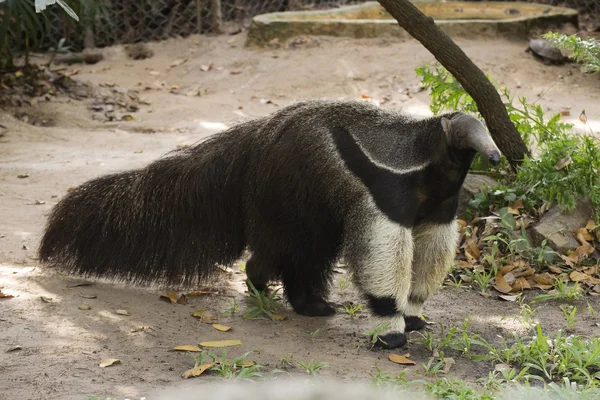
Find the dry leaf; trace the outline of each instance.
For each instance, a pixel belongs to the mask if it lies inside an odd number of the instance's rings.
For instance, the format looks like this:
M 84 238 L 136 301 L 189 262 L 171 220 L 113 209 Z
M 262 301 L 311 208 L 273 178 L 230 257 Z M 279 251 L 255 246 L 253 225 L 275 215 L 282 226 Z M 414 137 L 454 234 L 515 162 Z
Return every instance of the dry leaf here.
M 508 207 L 507 209 L 508 213 L 515 215 L 519 215 L 521 213 L 518 210 L 511 207 Z
M 122 122 L 123 121 L 134 121 L 135 119 L 132 115 L 128 114 L 126 114 L 121 117 Z
M 558 274 L 562 274 L 563 272 L 559 267 L 553 266 L 549 266 L 548 269 L 554 273 Z
M 595 229 L 596 225 L 594 220 L 590 219 L 587 223 L 585 228 L 589 231 L 593 231 Z
M 175 292 L 167 292 L 166 295 L 161 295 L 160 298 L 161 299 L 168 301 L 172 304 L 176 304 L 178 299 L 177 293 Z
M 187 62 L 187 59 L 185 58 L 183 59 L 179 59 L 170 64 L 170 68 L 178 67 L 179 66 Z
M 240 340 L 224 340 L 220 341 L 211 341 L 198 343 L 201 345 L 199 346 L 207 347 L 218 348 L 235 346 L 242 345 L 242 341 Z
M 277 314 L 273 314 L 273 318 L 278 321 L 282 321 L 286 319 L 288 317 Z
M 90 286 L 94 284 L 90 282 L 82 282 L 80 283 L 72 284 L 67 286 L 67 288 L 71 288 L 85 286 Z
M 511 208 L 518 210 L 525 207 L 524 204 L 523 200 L 519 199 L 518 198 L 511 206 Z
M 53 299 L 49 297 L 41 296 L 40 299 L 45 303 L 52 303 L 53 301 Z
M 445 358 L 444 359 L 444 368 L 443 370 L 446 375 L 454 364 L 455 364 L 455 360 L 453 358 L 449 357 Z
M 498 372 L 507 371 L 511 369 L 512 368 L 510 365 L 506 364 L 496 364 L 494 368 L 494 370 Z
M 459 223 L 459 228 L 461 229 L 466 227 L 468 223 L 464 220 L 460 219 L 457 219 L 458 225 Z
M 127 310 L 121 309 L 115 310 L 116 314 L 128 316 L 130 315 Z
M 594 238 L 589 232 L 587 228 L 582 228 L 578 229 L 574 232 L 577 237 L 581 236 L 581 239 L 582 237 L 584 241 L 592 241 Z
M 11 299 L 9 298 L 14 298 L 14 296 L 12 295 L 4 294 L 1 290 L 0 293 L 0 298 Z
M 86 304 L 83 304 L 78 306 L 78 308 L 81 310 L 90 310 L 91 308 L 91 306 Z
M 518 299 L 518 295 L 499 295 L 498 297 L 506 301 L 513 302 L 517 300 Z
M 506 265 L 500 268 L 499 273 L 503 275 L 503 276 L 505 275 L 517 267 L 517 265 L 513 264 L 508 264 L 510 265 Z
M 553 285 L 547 285 L 535 283 L 535 284 L 532 285 L 533 288 L 538 288 L 544 290 L 549 290 L 553 288 Z
M 94 299 L 98 297 L 95 295 L 89 295 L 81 294 L 80 297 L 87 299 Z
M 583 123 L 587 123 L 587 117 L 585 112 L 585 108 L 583 111 L 582 109 L 581 115 L 580 113 L 579 120 Z
M 548 273 L 544 273 L 542 274 L 536 274 L 533 276 L 533 280 L 537 283 L 544 285 L 553 285 L 556 279 L 556 278 L 551 275 Z
M 200 352 L 202 351 L 198 346 L 188 345 L 183 345 L 179 346 L 175 346 L 173 350 L 180 351 Z
M 7 353 L 17 351 L 22 350 L 22 346 L 16 345 L 18 346 L 14 346 L 6 350 Z
M 226 332 L 232 329 L 231 328 L 231 327 L 219 324 L 212 324 L 212 327 L 219 331 Z
M 467 237 L 465 243 L 468 249 L 470 254 L 476 259 L 479 259 L 480 255 L 480 252 L 478 247 L 476 243 L 469 237 Z
M 391 353 L 390 353 L 388 357 L 390 361 L 391 361 L 398 364 L 405 365 L 415 365 L 417 364 L 413 361 L 408 359 L 409 354 L 402 356 L 397 354 Z
M 210 368 L 214 366 L 215 362 L 210 363 L 201 365 L 189 370 L 185 371 L 182 377 L 185 379 L 187 379 L 191 377 L 196 377 L 200 375 Z
M 200 68 L 203 72 L 207 72 L 212 69 L 213 65 L 213 63 L 211 62 L 207 65 L 201 65 Z
M 100 368 L 103 368 L 114 365 L 115 364 L 119 364 L 121 360 L 117 359 L 103 359 L 105 360 L 101 360 L 100 365 L 99 363 Z
M 570 279 L 575 282 L 579 282 L 589 280 L 590 278 L 587 274 L 577 271 L 573 271 L 569 276 Z
M 511 287 L 500 273 L 497 273 L 496 277 L 495 282 L 494 288 L 500 292 L 503 293 L 507 294 L 511 292 L 512 288 Z
M 187 297 L 185 294 L 183 294 L 178 298 L 177 303 L 183 305 L 184 305 L 188 304 Z
M 361 99 L 372 99 L 372 96 L 367 95 L 365 94 L 361 94 Z
M 519 277 L 515 282 L 512 287 L 512 290 L 515 291 L 522 291 L 526 289 L 530 289 L 531 288 L 530 285 L 526 279 L 522 277 Z
M 565 168 L 572 163 L 572 159 L 570 157 L 567 157 L 559 159 L 554 167 L 556 170 L 560 170 Z
M 212 319 L 216 317 L 209 311 L 200 309 L 200 310 L 195 311 L 193 314 L 194 317 L 197 317 L 203 319 Z

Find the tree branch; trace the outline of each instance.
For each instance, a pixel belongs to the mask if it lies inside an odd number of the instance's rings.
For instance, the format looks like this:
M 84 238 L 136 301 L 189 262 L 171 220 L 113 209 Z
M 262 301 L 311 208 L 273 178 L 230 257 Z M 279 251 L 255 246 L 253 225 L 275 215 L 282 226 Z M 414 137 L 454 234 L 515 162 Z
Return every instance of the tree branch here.
M 488 128 L 495 142 L 512 167 L 516 168 L 522 161 L 525 155 L 530 155 L 529 151 L 508 115 L 504 104 L 494 85 L 490 82 L 482 71 L 476 66 L 453 40 L 435 24 L 433 18 L 426 16 L 408 0 L 377 0 L 397 21 L 399 25 L 431 52 L 435 57 L 459 82 L 475 101 L 479 111 L 485 120 Z

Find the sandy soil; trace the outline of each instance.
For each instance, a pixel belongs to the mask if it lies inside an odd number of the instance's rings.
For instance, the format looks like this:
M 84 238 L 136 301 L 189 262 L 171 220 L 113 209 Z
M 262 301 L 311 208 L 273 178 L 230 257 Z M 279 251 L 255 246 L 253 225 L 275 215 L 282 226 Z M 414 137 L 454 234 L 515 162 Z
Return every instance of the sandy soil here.
M 106 60 L 92 66 L 68 67 L 79 81 L 138 91 L 147 104 L 132 114 L 136 121 L 102 122 L 100 113 L 90 110 L 91 99 L 81 101 L 59 98 L 24 110 L 33 116 L 48 119 L 50 127 L 34 127 L 13 117 L 15 110 L 0 111 L 0 123 L 8 129 L 0 141 L 0 290 L 16 297 L 0 300 L 0 399 L 84 399 L 86 394 L 118 397 L 147 395 L 151 390 L 186 385 L 194 388 L 213 377 L 205 376 L 182 382 L 181 373 L 192 366 L 191 355 L 171 350 L 174 346 L 221 339 L 241 339 L 244 345 L 228 350 L 234 357 L 252 349 L 259 352 L 251 357 L 269 370 L 281 367 L 280 358 L 290 353 L 297 362 L 313 360 L 331 363 L 322 375 L 366 379 L 375 366 L 393 375 L 405 368 L 387 361 L 388 351 L 373 351 L 362 333 L 370 327 L 364 312 L 352 321 L 342 310 L 332 318 L 308 318 L 295 315 L 288 306 L 282 311 L 285 321 L 244 320 L 238 314 L 220 317 L 220 322 L 234 328 L 229 332 L 219 332 L 191 316 L 196 309 L 207 309 L 219 314 L 228 309 L 232 296 L 244 309 L 244 274 L 234 270 L 227 279 L 210 286 L 219 294 L 190 298 L 187 305 L 169 304 L 159 299 L 161 290 L 100 281 L 90 286 L 68 287 L 81 280 L 42 269 L 35 260 L 37 243 L 48 210 L 72 187 L 104 173 L 142 166 L 177 146 L 189 144 L 246 118 L 266 114 L 279 107 L 306 98 L 358 98 L 363 94 L 387 101 L 383 106 L 423 115 L 428 113 L 428 94 L 419 90 L 414 68 L 434 59 L 418 42 L 387 39 L 363 40 L 320 38 L 314 43 L 287 49 L 250 50 L 243 47 L 244 35 L 216 38 L 196 37 L 153 44 L 154 58 L 141 61 L 129 61 L 120 47 L 106 49 Z M 524 52 L 525 42 L 457 40 L 469 56 L 498 82 L 506 84 L 514 92 L 537 100 L 550 111 L 571 108 L 574 121 L 584 108 L 592 125 L 600 118 L 600 79 L 581 75 L 575 66 L 545 66 Z M 426 304 L 426 314 L 431 321 L 451 327 L 470 317 L 474 331 L 491 340 L 523 330 L 516 304 L 484 297 L 469 289 L 445 287 Z M 472 382 L 488 373 L 490 365 L 466 360 L 454 353 L 457 362 L 449 374 Z M 557 304 L 547 304 L 538 311 L 538 318 L 549 332 L 566 326 Z M 576 332 L 596 335 L 600 331 L 583 303 L 579 308 Z M 406 350 L 418 364 L 426 362 L 430 356 L 414 333 Z M 331 298 L 335 302 L 361 301 L 352 287 L 340 295 L 337 282 L 344 274 L 340 270 Z M 104 358 L 119 358 L 122 364 L 102 369 L 97 364 Z M 408 376 L 418 376 L 422 366 L 407 367 Z M 115 314 L 116 309 L 127 309 L 129 316 Z M 289 371 L 294 377 L 304 373 L 297 368 Z M 183 58 L 187 62 L 170 68 L 171 64 Z M 315 339 L 310 334 L 320 327 L 322 331 Z M 81 304 L 90 304 L 91 310 L 79 310 Z M 41 301 L 41 296 L 52 298 L 51 304 Z M 202 96 L 186 95 L 199 90 Z

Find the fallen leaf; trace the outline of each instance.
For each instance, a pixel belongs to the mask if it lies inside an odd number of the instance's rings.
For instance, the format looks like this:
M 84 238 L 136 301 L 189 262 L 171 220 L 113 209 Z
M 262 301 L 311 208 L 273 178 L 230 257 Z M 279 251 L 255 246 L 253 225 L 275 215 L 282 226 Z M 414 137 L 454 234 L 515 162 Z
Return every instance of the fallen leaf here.
M 408 359 L 407 355 L 402 356 L 397 354 L 391 353 L 390 353 L 388 357 L 390 361 L 391 361 L 397 364 L 406 365 L 415 365 L 417 364 L 413 361 Z
M 367 95 L 365 94 L 361 94 L 360 98 L 361 97 L 363 99 L 372 99 L 372 96 Z
M 510 265 L 506 265 L 500 268 L 499 273 L 503 275 L 503 276 L 515 269 L 518 266 L 515 264 L 508 264 Z
M 218 348 L 235 346 L 242 345 L 242 341 L 240 340 L 224 340 L 220 341 L 211 341 L 198 343 L 201 345 L 199 346 L 207 347 Z
M 281 321 L 285 320 L 288 317 L 277 314 L 273 314 L 273 316 L 274 320 Z
M 579 237 L 580 236 L 586 241 L 592 241 L 594 238 L 589 232 L 587 228 L 581 228 L 574 231 L 575 235 Z
M 577 248 L 569 255 L 569 259 L 575 263 L 577 263 L 585 259 L 591 254 L 594 252 L 594 247 L 587 243 L 580 246 Z
M 570 110 L 562 110 L 560 111 L 561 115 L 566 116 L 570 116 Z
M 577 271 L 573 271 L 569 276 L 570 279 L 575 282 L 579 282 L 589 280 L 590 278 L 587 274 Z
M 477 245 L 473 240 L 472 238 L 468 237 L 467 236 L 465 243 L 466 244 L 470 254 L 476 259 L 480 259 L 480 253 L 479 249 Z
M 178 299 L 177 293 L 175 292 L 167 292 L 166 295 L 161 295 L 160 298 L 161 299 L 168 301 L 172 304 L 176 304 Z
M 585 112 L 585 108 L 583 111 L 582 109 L 581 115 L 580 113 L 579 120 L 583 123 L 587 123 L 587 117 Z
M 0 293 L 0 298 L 11 299 L 9 298 L 14 298 L 14 296 L 12 295 L 4 294 L 1 290 Z
M 189 345 L 183 345 L 179 346 L 175 346 L 174 349 L 174 350 L 179 351 L 184 351 L 199 352 L 203 351 L 197 346 Z
M 119 364 L 121 361 L 118 359 L 103 359 L 105 360 L 101 360 L 100 365 L 99 363 L 100 368 L 105 368 L 109 366 L 111 366 L 115 364 Z
M 514 201 L 510 208 L 512 208 L 518 210 L 525 207 L 523 200 L 519 199 L 515 201 Z
M 444 368 L 443 370 L 446 375 L 455 363 L 455 360 L 451 357 L 446 357 L 448 358 L 444 358 Z
M 86 304 L 83 304 L 78 306 L 78 308 L 81 310 L 90 310 L 91 308 L 91 306 Z
M 17 178 L 22 179 L 30 177 L 30 175 L 26 173 L 27 174 L 23 174 L 17 175 Z
M 178 298 L 177 303 L 183 305 L 184 305 L 188 304 L 187 297 L 185 294 L 183 294 Z
M 150 74 L 154 76 L 156 76 L 160 75 L 160 72 L 156 71 L 150 71 Z
M 565 168 L 572 163 L 572 159 L 570 157 L 566 157 L 558 160 L 554 167 L 557 170 L 561 170 Z
M 45 303 L 52 303 L 53 301 L 53 299 L 49 297 L 41 296 L 40 299 Z
M 230 71 L 230 74 L 233 75 L 237 75 L 242 73 L 242 71 L 240 70 L 234 70 Z
M 22 350 L 22 347 L 18 345 L 12 347 L 5 351 L 8 352 L 6 353 Z
M 589 231 L 594 231 L 592 230 L 596 229 L 596 225 L 594 220 L 590 219 L 587 223 L 585 228 Z
M 81 294 L 80 297 L 87 299 L 94 299 L 98 297 L 95 295 L 89 295 Z
M 210 63 L 206 65 L 202 65 L 200 66 L 200 70 L 204 72 L 207 72 L 212 69 L 213 65 L 212 61 L 211 63 Z
M 548 267 L 548 269 L 556 274 L 562 274 L 563 272 L 563 270 L 559 268 L 552 265 Z
M 71 288 L 85 286 L 90 286 L 94 284 L 95 283 L 89 282 L 83 282 L 79 283 L 73 284 L 67 286 L 67 288 Z
M 500 292 L 506 294 L 510 293 L 512 289 L 503 276 L 499 273 L 497 273 L 496 276 L 494 288 Z
M 537 283 L 544 285 L 553 285 L 556 279 L 556 278 L 551 275 L 548 273 L 544 273 L 542 274 L 536 274 L 533 276 L 533 280 Z
M 193 313 L 193 316 L 196 317 L 203 319 L 213 319 L 216 317 L 210 311 L 200 309 L 202 310 L 198 310 Z
M 135 119 L 132 115 L 128 114 L 126 114 L 121 117 L 122 122 L 123 121 L 134 121 Z
M 530 289 L 531 288 L 530 285 L 526 279 L 522 277 L 519 277 L 515 282 L 512 287 L 512 291 L 522 291 L 526 289 Z
M 547 285 L 535 283 L 535 284 L 531 286 L 534 288 L 538 288 L 544 290 L 549 290 L 553 288 L 553 285 Z
M 457 220 L 457 221 L 459 225 L 459 229 L 460 227 L 461 229 L 466 227 L 468 223 L 467 222 L 467 221 L 460 219 Z
M 115 310 L 116 314 L 128 316 L 130 315 L 127 310 L 121 309 Z
M 170 64 L 170 68 L 178 67 L 179 66 L 187 62 L 187 59 L 185 58 L 181 59 L 178 59 L 173 62 Z
M 231 328 L 231 327 L 219 324 L 212 324 L 212 327 L 219 331 L 226 332 L 232 329 Z
M 498 297 L 506 301 L 514 302 L 515 301 L 518 299 L 518 295 L 499 295 Z
M 187 379 L 191 377 L 195 377 L 199 376 L 207 370 L 215 365 L 215 361 L 210 363 L 201 365 L 189 370 L 185 371 L 183 374 L 183 379 Z
M 519 215 L 521 213 L 518 210 L 511 207 L 508 207 L 507 209 L 508 213 L 515 215 Z

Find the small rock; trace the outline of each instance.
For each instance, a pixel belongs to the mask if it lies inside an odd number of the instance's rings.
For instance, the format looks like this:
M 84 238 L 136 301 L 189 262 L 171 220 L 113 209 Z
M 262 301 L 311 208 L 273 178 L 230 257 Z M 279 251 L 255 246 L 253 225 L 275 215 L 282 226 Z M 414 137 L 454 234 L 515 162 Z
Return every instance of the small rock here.
M 486 185 L 492 187 L 498 184 L 497 180 L 486 175 L 472 174 L 468 174 L 466 178 L 460 191 L 459 198 L 459 203 L 457 213 L 458 216 L 462 216 L 468 205 L 469 201 L 473 198 L 475 194 L 485 189 Z
M 548 240 L 548 245 L 558 252 L 563 253 L 569 250 L 573 250 L 580 246 L 580 244 L 572 232 L 585 226 L 588 220 L 592 217 L 594 212 L 592 204 L 589 200 L 581 200 L 576 203 L 574 208 L 571 212 L 563 211 L 556 205 L 551 208 L 531 230 L 531 237 L 535 246 L 540 246 L 544 239 Z

